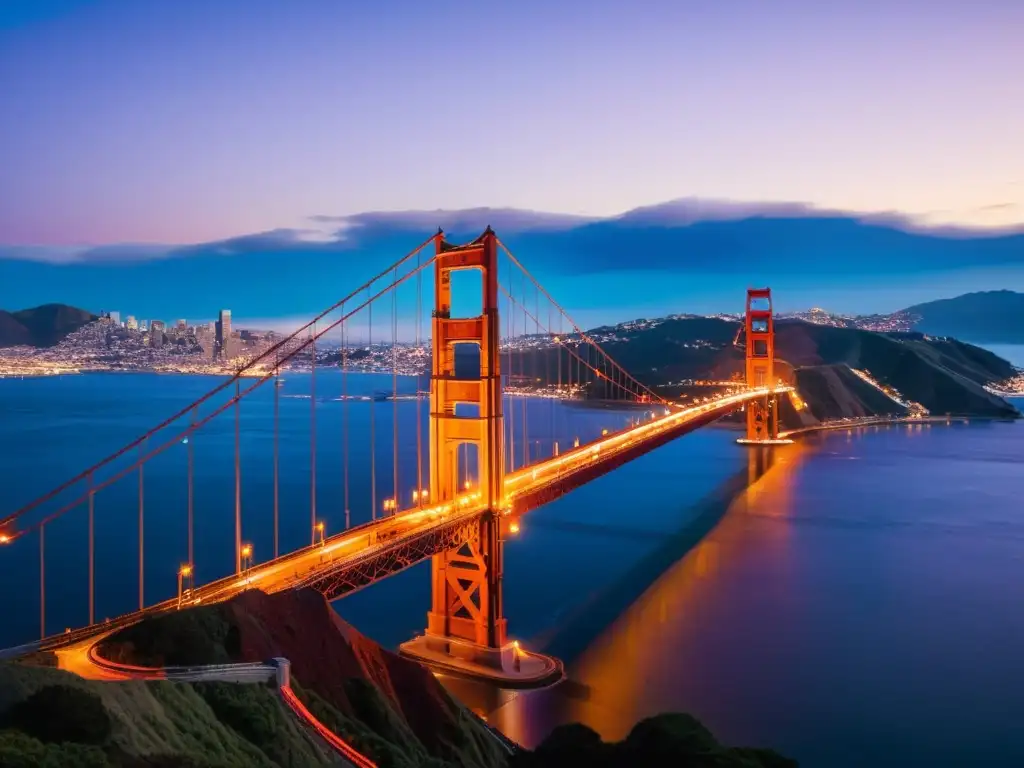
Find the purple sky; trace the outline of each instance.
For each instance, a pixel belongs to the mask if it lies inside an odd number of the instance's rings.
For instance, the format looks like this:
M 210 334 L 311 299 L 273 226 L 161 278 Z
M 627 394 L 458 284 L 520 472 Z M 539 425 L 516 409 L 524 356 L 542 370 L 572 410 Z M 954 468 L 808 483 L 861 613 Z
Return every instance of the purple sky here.
M 1020 0 L 850 0 L 583 1 L 518 0 L 514 2 L 391 0 L 371 3 L 330 0 L 5 0 L 0 15 L 0 244 L 195 242 L 281 227 L 303 226 L 310 215 L 342 215 L 361 211 L 505 206 L 602 216 L 686 195 L 759 201 L 798 200 L 840 209 L 907 212 L 928 221 L 993 226 L 1024 223 L 1024 2 Z

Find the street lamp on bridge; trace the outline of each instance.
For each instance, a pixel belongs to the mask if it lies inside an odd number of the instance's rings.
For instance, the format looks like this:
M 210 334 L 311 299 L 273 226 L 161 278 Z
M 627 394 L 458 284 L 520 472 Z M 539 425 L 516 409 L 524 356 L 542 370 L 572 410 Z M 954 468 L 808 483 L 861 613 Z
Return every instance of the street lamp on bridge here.
M 191 564 L 182 564 L 179 569 L 178 574 L 178 607 L 180 610 L 184 598 L 191 596 L 193 585 L 193 568 Z
M 252 566 L 253 546 L 247 543 L 248 544 L 243 545 L 240 551 L 242 562 L 242 569 L 244 577 L 248 579 L 250 570 Z
M 323 521 L 318 521 L 315 526 L 315 531 L 319 536 L 320 545 L 322 548 L 325 544 L 325 525 Z

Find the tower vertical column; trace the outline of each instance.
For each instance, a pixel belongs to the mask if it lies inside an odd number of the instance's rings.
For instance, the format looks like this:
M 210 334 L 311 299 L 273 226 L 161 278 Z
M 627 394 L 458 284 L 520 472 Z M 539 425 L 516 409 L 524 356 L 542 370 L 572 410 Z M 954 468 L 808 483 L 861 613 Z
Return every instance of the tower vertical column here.
M 775 387 L 777 383 L 774 370 L 775 343 L 773 311 L 770 288 L 747 290 L 745 325 L 746 343 L 746 383 L 751 388 Z M 747 421 L 746 440 L 759 442 L 778 439 L 778 409 L 775 395 L 766 395 L 763 399 L 748 404 L 746 408 Z
M 432 596 L 425 634 L 401 645 L 400 654 L 444 671 L 500 683 L 503 687 L 539 687 L 563 678 L 562 662 L 551 657 L 521 649 L 516 642 L 508 642 L 502 597 L 503 560 L 504 442 L 498 296 L 498 240 L 490 227 L 470 244 L 455 246 L 446 242 L 440 230 L 435 239 L 435 305 L 432 315 L 432 360 L 429 425 L 430 503 L 450 507 L 450 513 L 457 516 L 464 510 L 483 510 L 472 524 L 472 532 L 458 548 L 432 556 Z M 452 274 L 459 270 L 478 270 L 482 277 L 482 308 L 479 317 L 452 318 Z M 464 444 L 477 446 L 479 485 L 466 489 L 459 486 L 459 458 Z M 476 375 L 457 377 L 455 347 L 460 344 L 473 344 L 479 347 L 479 370 Z M 456 412 L 461 404 L 475 406 L 476 414 Z
M 502 394 L 499 347 L 497 237 L 490 228 L 468 245 L 454 246 L 445 241 L 440 231 L 435 240 L 435 306 L 432 319 L 432 369 L 430 399 L 430 497 L 433 503 L 458 503 L 464 494 L 474 494 L 471 504 L 483 504 L 488 511 L 480 518 L 478 529 L 464 547 L 432 557 L 432 603 L 427 626 L 428 636 L 457 639 L 495 650 L 506 643 L 506 623 L 502 613 L 502 546 L 499 522 L 504 476 Z M 482 312 L 473 318 L 452 318 L 452 272 L 469 269 L 482 273 Z M 458 486 L 460 445 L 469 444 L 477 446 L 479 486 L 468 491 Z M 455 348 L 459 343 L 479 346 L 479 371 L 476 377 L 456 378 Z M 475 406 L 477 414 L 468 416 L 456 414 L 460 403 Z

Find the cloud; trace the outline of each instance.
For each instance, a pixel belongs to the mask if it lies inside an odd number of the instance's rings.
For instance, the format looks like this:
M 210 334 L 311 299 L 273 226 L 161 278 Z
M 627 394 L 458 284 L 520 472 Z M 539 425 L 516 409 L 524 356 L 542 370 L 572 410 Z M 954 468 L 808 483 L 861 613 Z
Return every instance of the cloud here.
M 191 245 L 141 244 L 117 244 L 97 246 L 0 246 L 0 259 L 43 262 L 58 265 L 87 263 L 96 264 L 139 262 L 165 258 L 212 254 L 227 256 L 259 252 L 288 250 L 296 247 L 336 245 L 344 239 L 338 230 L 326 231 L 313 228 L 288 229 L 288 227 L 221 240 Z
M 202 255 L 231 256 L 258 253 L 357 250 L 385 242 L 390 237 L 415 233 L 422 240 L 440 227 L 453 239 L 471 237 L 491 225 L 500 235 L 539 238 L 553 236 L 552 242 L 574 233 L 661 229 L 684 230 L 708 225 L 762 221 L 793 225 L 838 222 L 948 239 L 982 239 L 1024 233 L 1024 225 L 996 227 L 967 227 L 942 224 L 944 212 L 933 211 L 916 217 L 893 211 L 855 212 L 823 208 L 800 202 L 750 202 L 690 197 L 635 209 L 616 216 L 602 218 L 507 208 L 484 207 L 460 210 L 406 211 L 373 211 L 350 215 L 317 214 L 308 217 L 301 227 L 274 229 L 211 242 L 189 245 L 161 244 L 118 244 L 98 246 L 0 246 L 0 260 L 35 261 L 58 265 L 126 263 Z M 983 206 L 974 211 L 984 213 L 1006 213 L 1020 207 L 1017 203 L 1007 202 Z M 700 243 L 711 252 L 728 252 L 728 237 L 717 243 Z
M 152 244 L 134 244 L 126 243 L 98 246 L 0 246 L 0 259 L 35 261 L 57 264 L 91 263 L 100 264 L 149 260 L 166 257 L 179 249 L 175 246 Z
M 569 229 L 598 220 L 598 218 L 556 213 L 550 213 L 508 208 L 480 208 L 453 210 L 382 212 L 369 212 L 353 215 L 345 219 L 351 226 L 371 228 L 394 227 L 420 230 L 428 232 L 439 227 L 447 232 L 470 233 L 479 233 L 489 226 L 500 232 L 517 232 L 562 230 Z

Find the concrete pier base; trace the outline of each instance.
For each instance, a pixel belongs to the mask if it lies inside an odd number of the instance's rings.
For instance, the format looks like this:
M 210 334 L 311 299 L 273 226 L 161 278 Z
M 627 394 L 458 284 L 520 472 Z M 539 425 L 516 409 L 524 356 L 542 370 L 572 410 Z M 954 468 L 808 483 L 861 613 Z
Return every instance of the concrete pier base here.
M 515 643 L 509 643 L 500 648 L 489 648 L 464 641 L 426 634 L 402 644 L 399 648 L 400 655 L 422 663 L 435 671 L 466 678 L 490 682 L 505 688 L 541 688 L 560 682 L 564 677 L 563 663 L 556 658 L 523 650 Z
M 784 438 L 764 439 L 758 440 L 745 438 L 736 439 L 737 444 L 751 446 L 789 445 L 795 442 L 791 439 Z

